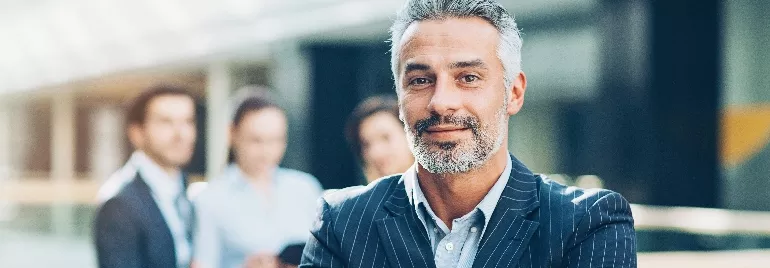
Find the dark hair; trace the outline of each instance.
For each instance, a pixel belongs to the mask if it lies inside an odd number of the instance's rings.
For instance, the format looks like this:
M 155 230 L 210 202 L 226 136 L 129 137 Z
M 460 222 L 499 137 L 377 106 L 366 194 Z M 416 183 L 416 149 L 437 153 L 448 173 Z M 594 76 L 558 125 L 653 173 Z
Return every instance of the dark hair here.
M 141 125 L 145 123 L 150 102 L 156 98 L 169 95 L 182 96 L 186 96 L 190 98 L 195 102 L 197 98 L 189 91 L 182 87 L 170 85 L 157 85 L 147 89 L 142 92 L 132 100 L 129 106 L 126 121 L 127 126 L 134 125 L 134 124 Z
M 345 129 L 345 135 L 349 145 L 356 158 L 361 162 L 363 161 L 362 157 L 360 137 L 359 138 L 360 127 L 361 123 L 367 118 L 375 114 L 382 112 L 386 112 L 392 114 L 397 120 L 399 117 L 399 109 L 397 99 L 391 95 L 380 95 L 367 98 L 356 106 L 347 121 Z
M 243 120 L 246 115 L 251 112 L 254 112 L 269 108 L 277 109 L 284 113 L 286 112 L 276 103 L 271 100 L 268 96 L 263 94 L 264 95 L 255 95 L 247 97 L 240 102 L 237 107 L 233 115 L 232 122 L 233 127 L 239 127 Z M 231 147 L 228 153 L 228 163 L 234 163 L 235 159 L 235 154 L 233 148 Z
M 238 105 L 233 115 L 232 122 L 233 126 L 239 126 L 244 117 L 250 112 L 259 111 L 268 108 L 274 108 L 283 111 L 283 109 L 276 103 L 272 101 L 269 97 L 260 95 L 256 95 L 254 96 L 250 96 L 242 100 Z

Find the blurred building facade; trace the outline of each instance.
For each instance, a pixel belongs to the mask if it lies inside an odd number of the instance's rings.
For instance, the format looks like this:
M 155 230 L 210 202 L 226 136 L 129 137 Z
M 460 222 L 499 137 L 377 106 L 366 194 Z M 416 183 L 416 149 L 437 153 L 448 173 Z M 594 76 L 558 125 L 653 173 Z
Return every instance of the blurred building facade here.
M 343 138 L 344 121 L 357 102 L 371 95 L 394 92 L 389 62 L 388 26 L 401 0 L 163 1 L 82 0 L 78 1 L 5 1 L 0 4 L 0 149 L 0 226 L 86 239 L 96 188 L 132 153 L 123 129 L 124 105 L 139 91 L 158 82 L 186 85 L 201 97 L 198 116 L 200 137 L 189 171 L 203 179 L 217 175 L 225 163 L 229 94 L 239 87 L 254 84 L 270 87 L 289 113 L 289 145 L 283 165 L 315 174 L 327 189 L 360 184 L 359 172 Z M 766 74 L 770 72 L 770 33 L 769 2 L 758 0 L 732 1 L 502 0 L 524 31 L 523 68 L 529 80 L 524 111 L 511 119 L 509 149 L 536 172 L 600 177 L 605 187 L 620 192 L 634 203 L 770 211 L 770 203 L 765 200 L 770 184 L 766 171 L 770 165 L 770 91 Z

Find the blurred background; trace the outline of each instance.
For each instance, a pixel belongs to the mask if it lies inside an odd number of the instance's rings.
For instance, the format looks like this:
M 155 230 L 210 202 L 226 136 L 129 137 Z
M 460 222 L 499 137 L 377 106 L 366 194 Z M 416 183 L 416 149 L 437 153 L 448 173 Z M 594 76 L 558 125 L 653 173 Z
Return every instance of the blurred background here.
M 201 98 L 198 114 L 199 141 L 189 170 L 199 182 L 218 175 L 225 163 L 229 94 L 244 85 L 269 86 L 287 110 L 290 122 L 289 146 L 282 165 L 314 174 L 326 189 L 357 185 L 362 174 L 345 142 L 343 131 L 345 120 L 358 101 L 373 95 L 395 92 L 389 66 L 388 26 L 403 0 L 70 0 L 0 0 L 0 267 L 96 267 L 91 243 L 91 224 L 96 207 L 95 194 L 102 182 L 125 161 L 132 151 L 124 132 L 125 103 L 145 88 L 160 83 L 182 84 L 194 90 Z M 549 174 L 566 184 L 606 188 L 622 193 L 634 206 L 641 267 L 765 267 L 770 261 L 770 82 L 770 15 L 770 0 L 683 0 L 671 1 L 615 0 L 502 0 L 524 31 L 523 68 L 529 79 L 525 108 L 510 121 L 510 150 L 535 172 Z

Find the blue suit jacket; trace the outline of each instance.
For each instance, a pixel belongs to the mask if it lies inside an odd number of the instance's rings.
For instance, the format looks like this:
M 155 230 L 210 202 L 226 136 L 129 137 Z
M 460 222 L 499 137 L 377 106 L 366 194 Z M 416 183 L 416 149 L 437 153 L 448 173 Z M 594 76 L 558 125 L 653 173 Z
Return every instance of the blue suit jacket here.
M 137 173 L 134 180 L 125 186 L 120 193 L 104 203 L 98 210 L 94 225 L 94 236 L 96 245 L 99 267 L 104 268 L 168 268 L 177 266 L 175 246 L 171 232 L 166 223 L 161 212 L 152 196 L 150 188 Z
M 513 168 L 506 187 L 483 235 L 473 267 L 636 267 L 635 233 L 629 203 L 619 194 L 606 190 L 585 190 L 556 183 L 540 175 L 534 175 L 520 162 L 512 156 Z M 418 219 L 399 174 L 366 186 L 353 187 L 330 193 L 321 199 L 319 217 L 304 252 L 301 267 L 420 267 L 435 268 L 434 255 L 425 229 Z

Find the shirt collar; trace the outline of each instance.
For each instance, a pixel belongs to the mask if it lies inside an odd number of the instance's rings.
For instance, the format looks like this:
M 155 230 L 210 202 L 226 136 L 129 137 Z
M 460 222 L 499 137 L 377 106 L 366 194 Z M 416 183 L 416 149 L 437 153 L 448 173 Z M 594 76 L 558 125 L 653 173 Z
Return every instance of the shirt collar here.
M 147 158 L 147 156 L 142 152 L 138 150 L 134 151 L 126 162 L 124 166 L 127 167 L 136 168 L 138 165 L 139 158 L 143 158 L 141 157 Z
M 131 164 L 137 167 L 138 171 L 142 178 L 156 196 L 165 200 L 174 200 L 184 191 L 183 180 L 181 172 L 177 178 L 172 178 L 156 163 L 144 153 L 140 151 L 136 151 L 132 155 L 130 159 Z
M 484 230 L 488 224 L 502 194 L 506 186 L 512 170 L 512 160 L 508 156 L 506 166 L 503 172 L 496 182 L 486 195 L 471 213 L 479 209 L 485 218 Z M 403 174 L 403 178 L 406 192 L 409 199 L 413 206 L 413 208 L 417 213 L 418 217 L 425 226 L 425 218 L 424 220 L 420 207 L 421 203 L 432 217 L 436 217 L 419 185 L 416 169 L 416 162 Z
M 232 163 L 227 166 L 225 171 L 225 175 L 222 179 L 226 180 L 233 185 L 241 189 L 251 189 L 247 187 L 249 182 L 243 172 L 236 163 Z M 272 179 L 274 186 L 275 186 L 282 181 L 277 178 L 280 176 L 281 167 L 276 167 L 273 172 Z

